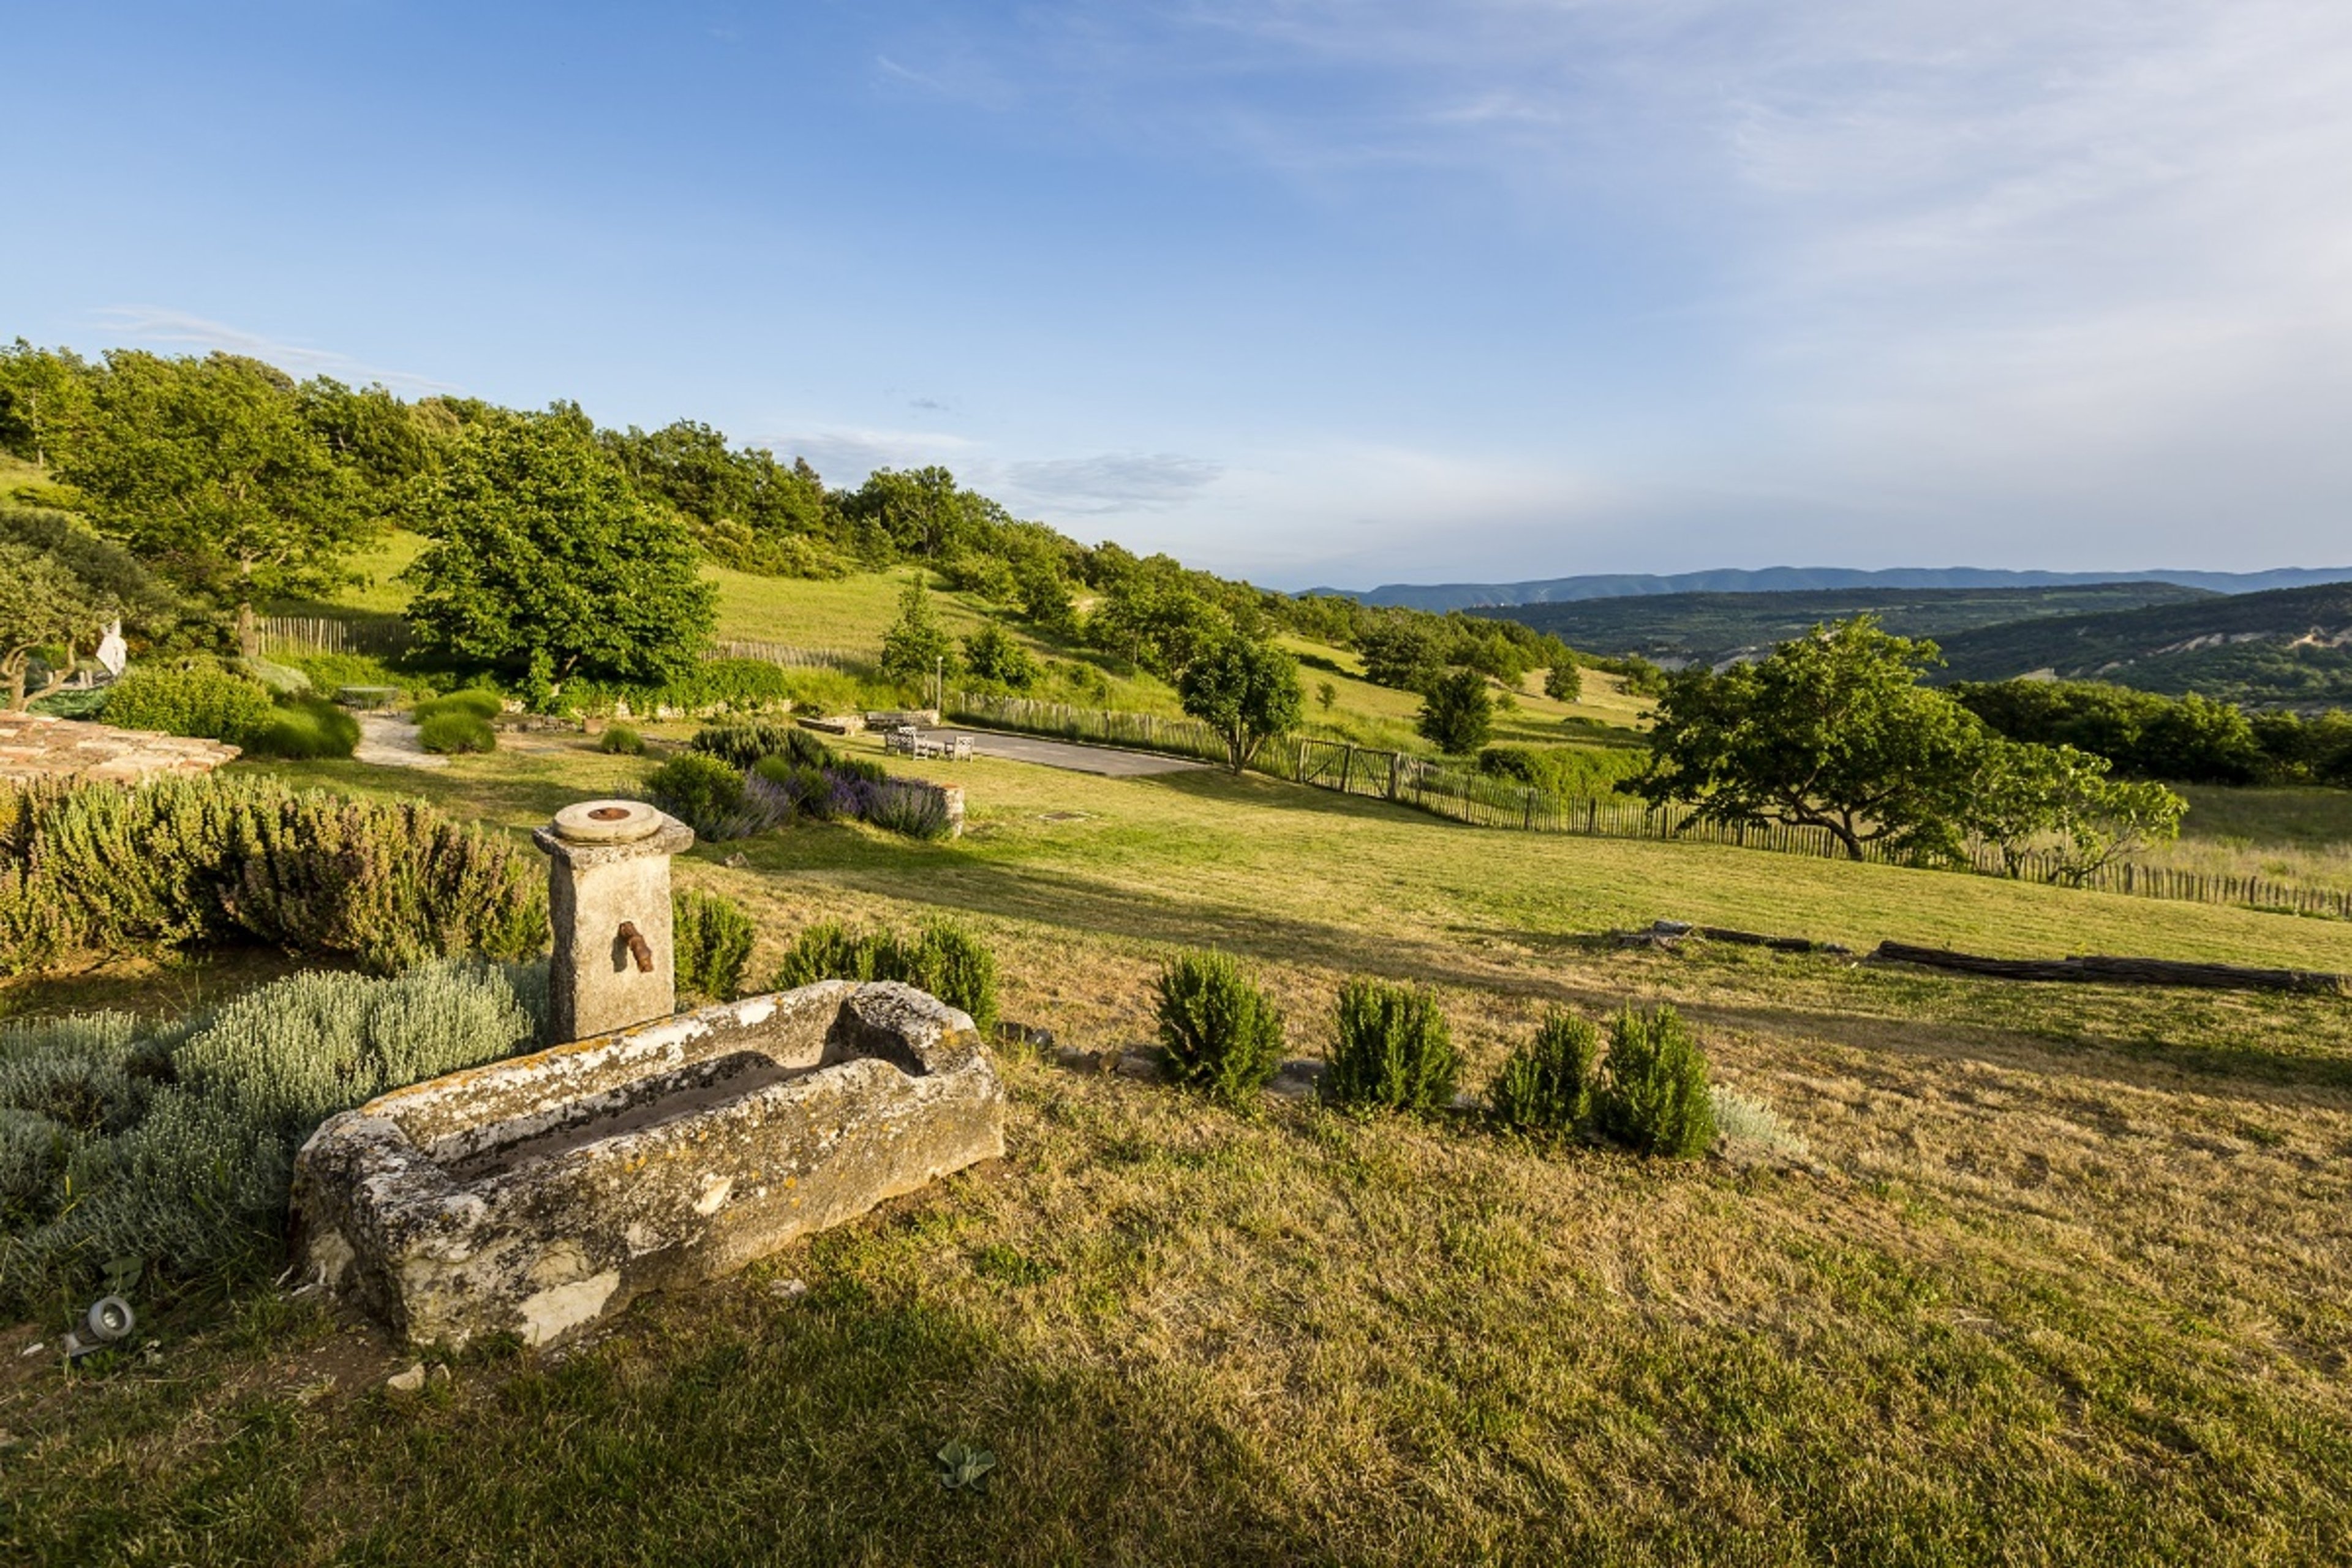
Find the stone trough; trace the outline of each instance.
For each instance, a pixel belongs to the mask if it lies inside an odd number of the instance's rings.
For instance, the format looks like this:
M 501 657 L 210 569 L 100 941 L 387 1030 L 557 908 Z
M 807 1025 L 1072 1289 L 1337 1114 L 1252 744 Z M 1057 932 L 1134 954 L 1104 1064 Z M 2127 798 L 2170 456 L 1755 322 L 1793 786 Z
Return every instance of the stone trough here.
M 299 1267 L 414 1343 L 459 1345 L 478 1335 L 509 1332 L 539 1344 L 648 1291 L 703 1282 L 1003 1150 L 1003 1095 L 969 1016 L 907 985 L 835 981 L 675 1016 L 669 857 L 693 843 L 690 829 L 641 802 L 596 800 L 565 807 L 535 838 L 551 858 L 550 1032 L 572 1043 L 403 1089 L 329 1120 L 301 1148 L 294 1170 L 292 1227 Z
M 509 1331 L 539 1344 L 650 1290 L 699 1283 L 732 1271 L 785 1244 L 1003 1151 L 1003 1095 L 969 1016 L 905 985 L 829 982 L 668 1018 L 420 1084 L 381 1098 L 324 1123 L 299 1152 L 295 1181 L 295 1235 L 304 1269 L 413 1342 L 457 1346 L 478 1335 Z

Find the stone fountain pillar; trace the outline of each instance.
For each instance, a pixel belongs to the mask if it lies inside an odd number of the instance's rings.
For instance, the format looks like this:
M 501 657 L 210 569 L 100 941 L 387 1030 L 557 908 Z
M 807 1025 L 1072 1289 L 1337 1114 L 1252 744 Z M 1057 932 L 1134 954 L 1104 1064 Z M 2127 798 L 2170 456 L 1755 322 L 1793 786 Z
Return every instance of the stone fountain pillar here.
M 533 831 L 534 843 L 550 857 L 550 913 L 554 942 L 550 974 L 549 1038 L 558 1042 L 582 1039 L 671 1016 L 676 1006 L 669 859 L 693 844 L 693 830 L 643 802 L 600 799 L 562 807 L 549 826 Z

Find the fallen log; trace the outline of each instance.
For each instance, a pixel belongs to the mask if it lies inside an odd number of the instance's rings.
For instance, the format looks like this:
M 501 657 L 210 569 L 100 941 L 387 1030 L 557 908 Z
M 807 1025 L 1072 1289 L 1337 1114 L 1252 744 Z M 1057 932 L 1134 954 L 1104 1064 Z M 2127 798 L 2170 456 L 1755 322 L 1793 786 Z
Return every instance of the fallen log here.
M 1660 920 L 1643 931 L 1617 931 L 1610 933 L 1621 946 L 1649 946 L 1671 949 L 1689 936 L 1741 945 L 1759 946 L 1778 952 L 1849 955 L 1852 950 L 1837 943 L 1817 942 L 1804 937 L 1767 935 L 1730 929 Z
M 2014 960 L 1990 957 L 1884 941 L 1870 956 L 1872 962 L 1891 962 L 2019 981 L 2091 983 L 2273 991 L 2342 995 L 2352 990 L 2347 976 L 2329 973 L 2129 957 L 2088 955 L 2053 960 Z

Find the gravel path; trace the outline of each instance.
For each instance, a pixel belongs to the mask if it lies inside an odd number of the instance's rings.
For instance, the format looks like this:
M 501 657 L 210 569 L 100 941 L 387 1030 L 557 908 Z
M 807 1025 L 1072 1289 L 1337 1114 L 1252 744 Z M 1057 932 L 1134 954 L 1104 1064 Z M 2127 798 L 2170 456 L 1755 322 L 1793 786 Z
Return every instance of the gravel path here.
M 355 761 L 383 766 L 430 769 L 448 767 L 447 758 L 423 751 L 418 742 L 416 726 L 391 714 L 363 712 L 356 715 L 362 737 L 352 754 Z

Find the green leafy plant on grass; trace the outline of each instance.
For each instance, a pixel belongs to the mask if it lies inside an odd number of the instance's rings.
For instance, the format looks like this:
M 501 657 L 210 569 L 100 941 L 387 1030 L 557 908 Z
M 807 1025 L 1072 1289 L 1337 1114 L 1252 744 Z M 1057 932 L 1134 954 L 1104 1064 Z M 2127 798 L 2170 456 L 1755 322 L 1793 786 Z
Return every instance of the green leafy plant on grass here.
M 481 753 L 495 751 L 497 744 L 496 731 L 486 720 L 462 710 L 444 710 L 427 716 L 417 726 L 418 743 L 425 751 L 441 754 Z
M 1558 1009 L 1548 1010 L 1534 1037 L 1513 1053 L 1496 1074 L 1487 1093 L 1490 1113 L 1498 1125 L 1520 1132 L 1558 1137 L 1572 1132 L 1589 1113 L 1591 1097 L 1591 1078 L 1600 1052 L 1600 1034 L 1590 1022 Z
M 673 945 L 676 984 L 678 991 L 715 1001 L 730 1001 L 740 995 L 757 935 L 757 924 L 736 903 L 723 897 L 693 889 L 679 889 L 673 892 Z
M 978 1490 L 982 1488 L 986 1475 L 997 1467 L 997 1459 L 992 1451 L 958 1439 L 946 1444 L 937 1452 L 936 1458 L 940 1469 L 940 1483 L 950 1490 Z
M 740 770 L 748 771 L 763 759 L 771 756 L 793 754 L 795 737 L 807 733 L 782 721 L 756 717 L 739 718 L 702 728 L 688 743 L 693 752 L 713 756 Z
M 806 929 L 786 952 L 772 981 L 772 989 L 786 990 L 830 979 L 900 982 L 916 987 L 968 1014 L 983 1037 L 992 1035 L 999 1018 L 998 975 L 993 954 L 977 936 L 950 921 L 926 921 L 911 938 L 890 931 L 853 931 L 835 922 L 822 922 Z
M 598 750 L 606 754 L 642 755 L 646 749 L 646 742 L 640 731 L 627 725 L 613 724 L 604 729 L 599 740 Z
M 1672 1006 L 1663 1005 L 1654 1010 L 1622 1009 L 1611 1020 L 1609 1044 L 1593 1103 L 1593 1124 L 1604 1136 L 1638 1153 L 1665 1157 L 1694 1157 L 1706 1152 L 1715 1138 L 1716 1125 L 1705 1054 L 1685 1021 Z
M 1445 1019 L 1430 990 L 1357 976 L 1341 984 L 1336 1003 L 1337 1040 L 1320 1085 L 1324 1099 L 1334 1104 L 1427 1114 L 1450 1105 L 1461 1063 Z
M 1181 953 L 1162 969 L 1156 984 L 1159 1036 L 1171 1077 L 1232 1104 L 1244 1104 L 1263 1089 L 1279 1067 L 1284 1045 L 1283 1018 L 1270 999 L 1232 956 L 1213 951 Z

